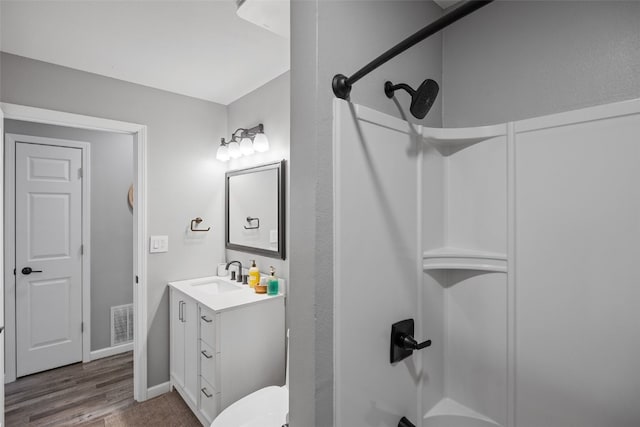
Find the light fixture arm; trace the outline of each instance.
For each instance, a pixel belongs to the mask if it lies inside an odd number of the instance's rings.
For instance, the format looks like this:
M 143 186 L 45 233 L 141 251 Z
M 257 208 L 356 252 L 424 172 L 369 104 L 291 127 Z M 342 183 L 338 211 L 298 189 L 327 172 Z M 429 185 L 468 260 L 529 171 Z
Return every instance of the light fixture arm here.
M 238 136 L 237 133 L 241 131 L 239 138 L 241 139 L 246 137 L 253 141 L 255 137 L 258 133 L 264 133 L 264 125 L 261 123 L 251 128 L 239 128 L 234 131 L 228 141 L 225 140 L 225 138 L 221 138 L 221 145 L 227 145 L 236 140 Z

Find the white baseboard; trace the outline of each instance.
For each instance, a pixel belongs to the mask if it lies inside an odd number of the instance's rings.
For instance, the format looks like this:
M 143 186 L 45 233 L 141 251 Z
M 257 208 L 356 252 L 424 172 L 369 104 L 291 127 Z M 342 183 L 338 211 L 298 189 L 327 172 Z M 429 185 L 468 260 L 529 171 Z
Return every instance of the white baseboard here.
M 171 385 L 170 381 L 167 381 L 167 382 L 156 385 L 151 387 L 147 389 L 147 400 L 161 395 L 170 392 Z
M 111 356 L 129 351 L 133 351 L 133 342 L 125 344 L 111 347 L 104 348 L 99 350 L 91 351 L 90 354 L 90 359 L 91 361 Z

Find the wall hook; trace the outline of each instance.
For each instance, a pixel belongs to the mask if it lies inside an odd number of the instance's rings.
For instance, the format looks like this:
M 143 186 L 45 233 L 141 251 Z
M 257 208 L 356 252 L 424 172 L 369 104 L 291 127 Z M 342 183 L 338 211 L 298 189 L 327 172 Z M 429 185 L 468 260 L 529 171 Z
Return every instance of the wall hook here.
M 208 227 L 207 229 L 198 229 L 194 228 L 194 223 L 196 223 L 196 226 L 200 224 L 204 220 L 200 217 L 198 217 L 196 218 L 191 220 L 190 229 L 194 232 L 206 232 L 210 230 L 211 228 L 212 227 Z

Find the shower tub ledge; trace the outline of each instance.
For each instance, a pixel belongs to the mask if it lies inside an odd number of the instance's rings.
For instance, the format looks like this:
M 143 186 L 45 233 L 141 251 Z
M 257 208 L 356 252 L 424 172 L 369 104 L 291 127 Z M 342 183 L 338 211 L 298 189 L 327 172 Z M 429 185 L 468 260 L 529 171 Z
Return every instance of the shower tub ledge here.
M 425 414 L 424 418 L 423 427 L 502 427 L 499 423 L 469 408 L 450 398 L 444 398 L 439 402 L 430 410 Z

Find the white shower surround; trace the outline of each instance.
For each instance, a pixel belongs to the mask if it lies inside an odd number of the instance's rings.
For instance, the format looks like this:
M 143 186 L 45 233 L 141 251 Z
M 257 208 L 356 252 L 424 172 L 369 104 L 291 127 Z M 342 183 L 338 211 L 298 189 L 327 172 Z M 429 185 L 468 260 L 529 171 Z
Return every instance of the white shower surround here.
M 346 101 L 334 100 L 334 390 L 336 426 L 395 425 L 403 415 L 421 427 L 456 426 L 562 427 L 570 425 L 630 427 L 640 425 L 640 370 L 635 369 L 640 356 L 640 317 L 633 303 L 640 300 L 640 270 L 635 267 L 640 256 L 640 138 L 640 100 L 627 101 L 498 125 L 463 129 L 437 129 L 422 127 Z M 416 339 L 432 339 L 434 345 L 393 366 L 388 361 L 390 324 L 408 317 L 416 318 Z

